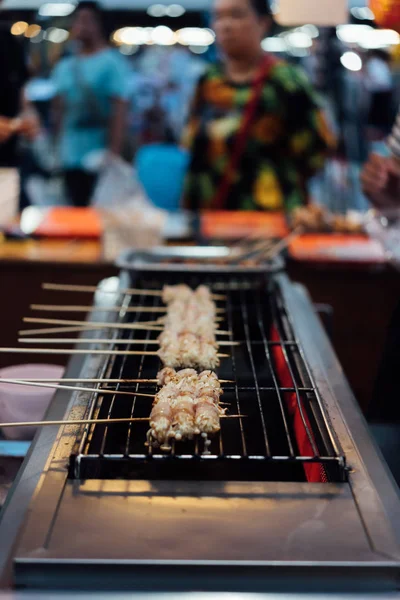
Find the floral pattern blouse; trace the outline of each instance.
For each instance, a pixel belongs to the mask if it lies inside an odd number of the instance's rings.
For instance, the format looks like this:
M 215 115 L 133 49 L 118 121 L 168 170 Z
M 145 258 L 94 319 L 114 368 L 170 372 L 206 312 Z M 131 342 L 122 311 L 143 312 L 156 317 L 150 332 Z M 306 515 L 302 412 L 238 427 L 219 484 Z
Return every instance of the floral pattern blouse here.
M 226 206 L 220 207 L 229 210 L 290 210 L 306 202 L 306 180 L 323 167 L 327 152 L 335 146 L 335 139 L 328 127 L 318 99 L 305 74 L 294 66 L 279 61 L 273 67 L 265 83 L 238 168 L 232 179 Z M 184 143 L 191 153 L 191 161 L 185 189 L 185 206 L 192 209 L 212 209 L 217 194 L 230 160 L 246 107 L 252 96 L 252 84 L 235 84 L 227 80 L 221 65 L 213 65 L 201 79 L 198 85 L 188 125 L 185 132 Z

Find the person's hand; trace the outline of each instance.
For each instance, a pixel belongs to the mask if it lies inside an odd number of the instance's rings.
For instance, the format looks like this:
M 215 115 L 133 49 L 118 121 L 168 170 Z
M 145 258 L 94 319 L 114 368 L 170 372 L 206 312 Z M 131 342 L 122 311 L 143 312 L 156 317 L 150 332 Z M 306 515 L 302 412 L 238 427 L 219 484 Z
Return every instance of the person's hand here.
M 19 133 L 30 141 L 34 140 L 40 132 L 40 123 L 38 117 L 33 113 L 22 116 L 18 119 L 19 123 L 18 128 Z
M 15 130 L 13 126 L 13 121 L 12 119 L 1 116 L 0 117 L 0 143 L 3 143 L 7 141 L 15 132 Z
M 372 203 L 378 208 L 390 208 L 396 206 L 400 206 L 400 169 L 395 159 L 389 157 L 385 157 L 372 153 L 362 171 L 361 178 L 362 190 Z
M 40 130 L 40 123 L 36 115 L 33 113 L 14 118 L 9 118 L 0 116 L 0 143 L 4 143 L 14 135 L 16 134 L 20 134 L 32 141 L 38 134 Z

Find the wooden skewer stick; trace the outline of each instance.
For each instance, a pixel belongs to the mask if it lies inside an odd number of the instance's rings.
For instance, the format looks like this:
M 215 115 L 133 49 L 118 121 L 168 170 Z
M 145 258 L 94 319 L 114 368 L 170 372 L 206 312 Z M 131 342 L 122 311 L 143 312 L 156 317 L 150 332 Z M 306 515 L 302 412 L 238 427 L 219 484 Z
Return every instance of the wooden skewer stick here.
M 74 325 L 82 327 L 85 329 L 111 328 L 116 329 L 139 330 L 164 331 L 162 326 L 147 325 L 146 323 L 141 324 L 137 323 L 130 324 L 120 323 L 94 322 L 89 322 L 76 320 L 56 319 L 36 318 L 26 317 L 22 320 L 27 323 L 39 323 L 53 325 L 68 325 L 72 326 Z
M 149 418 L 121 418 L 117 419 L 98 419 L 76 420 L 41 421 L 24 422 L 8 423 L 1 423 L 0 428 L 19 427 L 28 427 L 51 426 L 74 425 L 110 424 L 117 423 L 126 423 L 142 421 L 149 421 Z
M 75 320 L 51 319 L 26 317 L 22 321 L 29 323 L 37 323 L 57 325 L 75 325 L 90 329 L 97 329 L 101 328 L 135 330 L 163 331 L 164 327 L 151 324 L 149 325 L 144 322 L 142 323 L 135 323 L 131 324 L 125 323 L 90 322 Z M 217 335 L 231 335 L 231 332 L 218 329 L 215 331 Z
M 66 349 L 44 348 L 25 348 L 21 347 L 15 348 L 8 348 L 0 348 L 0 353 L 29 354 L 48 354 L 71 355 L 79 354 L 86 355 L 121 355 L 121 356 L 125 355 L 130 356 L 134 355 L 143 356 L 158 356 L 158 353 L 154 351 L 119 351 L 106 349 L 102 350 L 84 349 Z M 228 358 L 231 356 L 227 354 L 220 354 L 216 355 L 220 358 Z
M 133 418 L 98 419 L 76 420 L 41 421 L 24 422 L 4 423 L 0 423 L 0 428 L 19 427 L 28 427 L 51 426 L 86 425 L 99 424 L 106 425 L 120 423 L 145 422 L 149 422 L 150 418 L 149 417 L 141 418 Z M 246 418 L 246 415 L 221 415 L 220 419 Z
M 102 329 L 101 327 L 90 329 L 81 326 L 79 327 L 64 327 L 56 328 L 58 327 L 47 328 L 20 330 L 18 333 L 19 336 L 25 336 L 36 335 L 68 333 L 85 332 L 93 332 Z
M 162 316 L 163 317 L 159 317 L 157 320 L 151 321 L 146 321 L 144 322 L 138 321 L 139 324 L 144 324 L 152 326 L 153 325 L 165 325 L 166 321 L 166 317 Z M 223 317 L 214 317 L 213 321 L 218 322 L 224 321 L 226 319 Z M 220 331 L 217 328 L 216 331 Z
M 158 379 L 107 379 L 95 378 L 91 379 L 81 378 L 66 378 L 60 377 L 62 378 L 19 378 L 18 381 L 41 382 L 55 383 L 59 382 L 74 383 L 120 383 L 124 384 L 135 383 L 145 383 L 158 384 Z M 231 380 L 219 380 L 220 383 L 224 384 L 235 383 Z M 3 381 L 0 376 L 0 383 Z
M 65 378 L 61 377 L 59 378 L 19 378 L 18 381 L 40 382 L 51 383 L 65 382 L 68 383 L 123 383 L 158 383 L 157 379 L 107 379 L 97 378 Z M 0 384 L 3 380 L 0 376 Z
M 136 344 L 145 345 L 149 344 L 152 345 L 159 345 L 159 341 L 157 339 L 153 340 L 137 339 L 104 339 L 82 338 L 19 338 L 17 343 L 31 344 L 35 343 L 40 344 L 47 344 L 51 343 L 58 344 L 104 344 L 127 345 L 132 345 Z M 229 341 L 219 341 L 217 346 L 239 346 L 241 342 Z
M 0 383 L 14 384 L 16 385 L 37 387 L 44 388 L 67 390 L 86 392 L 94 392 L 109 395 L 114 395 L 137 396 L 146 397 L 154 399 L 155 395 L 153 394 L 148 394 L 115 390 L 109 390 L 74 386 L 57 384 L 46 383 L 42 382 L 35 382 L 31 380 L 27 380 L 11 379 L 1 378 Z
M 158 297 L 162 296 L 162 290 L 155 290 L 131 288 L 112 290 L 105 290 L 95 286 L 73 285 L 47 283 L 43 283 L 42 288 L 46 290 L 58 291 L 96 293 L 94 292 L 113 294 L 141 295 L 145 295 Z M 213 294 L 212 297 L 215 300 L 226 300 L 226 295 L 217 295 Z
M 121 306 L 113 307 L 98 307 L 91 305 L 50 305 L 32 304 L 29 309 L 36 311 L 61 312 L 85 312 L 89 313 L 94 312 L 114 312 L 118 313 L 122 310 L 127 313 L 134 313 L 138 312 L 147 313 L 160 313 L 164 314 L 168 311 L 166 306 L 151 307 L 147 306 L 130 306 L 127 308 Z M 217 308 L 216 312 L 220 314 L 225 312 L 225 308 Z
M 153 327 L 153 326 L 158 327 L 164 327 L 162 317 L 158 318 L 160 319 L 149 321 L 143 321 L 145 322 L 138 321 L 137 324 Z

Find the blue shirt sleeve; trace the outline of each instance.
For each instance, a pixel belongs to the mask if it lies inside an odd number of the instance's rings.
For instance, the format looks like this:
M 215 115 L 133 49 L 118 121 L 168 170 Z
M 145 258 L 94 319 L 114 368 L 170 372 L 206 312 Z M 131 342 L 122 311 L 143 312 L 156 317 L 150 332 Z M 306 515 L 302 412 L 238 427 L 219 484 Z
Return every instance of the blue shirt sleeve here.
M 66 72 L 66 60 L 64 59 L 59 62 L 54 68 L 51 75 L 51 80 L 53 85 L 55 89 L 55 95 L 59 95 L 65 92 L 66 76 L 65 78 Z
M 112 97 L 127 100 L 129 95 L 129 76 L 130 70 L 128 62 L 125 58 L 121 56 L 115 51 L 112 56 L 111 71 L 108 81 L 108 94 Z

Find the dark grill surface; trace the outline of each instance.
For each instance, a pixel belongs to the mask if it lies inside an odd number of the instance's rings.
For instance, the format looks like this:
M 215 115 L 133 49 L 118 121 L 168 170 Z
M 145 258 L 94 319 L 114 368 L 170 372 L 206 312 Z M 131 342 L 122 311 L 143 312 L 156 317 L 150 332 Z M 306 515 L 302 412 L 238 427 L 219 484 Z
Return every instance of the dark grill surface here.
M 294 335 L 278 289 L 273 282 L 268 285 L 252 280 L 245 283 L 225 282 L 221 290 L 214 285 L 213 290 L 227 295 L 226 301 L 216 303 L 226 309 L 225 318 L 220 327 L 231 331 L 231 340 L 242 342 L 240 346 L 219 348 L 221 353 L 230 354 L 230 358 L 221 358 L 221 365 L 217 371 L 219 378 L 234 381 L 224 385 L 222 401 L 228 404 L 228 414 L 244 417 L 221 419 L 221 433 L 212 440 L 211 455 L 203 456 L 202 440 L 175 444 L 170 455 L 163 454 L 156 447 L 152 450 L 145 446 L 148 422 L 134 422 L 130 424 L 97 425 L 86 428 L 71 458 L 70 477 L 80 479 L 192 479 L 215 480 L 288 481 L 305 481 L 304 464 L 308 462 L 321 463 L 326 481 L 342 481 L 345 477 L 344 459 L 338 451 L 331 428 L 324 415 L 322 403 L 301 352 L 301 348 Z M 151 399 L 138 397 L 102 396 L 101 391 L 93 397 L 90 414 L 100 418 L 149 417 L 151 410 Z M 158 356 L 110 356 L 107 377 L 154 379 L 161 366 Z M 300 411 L 302 425 L 313 451 L 308 457 L 300 456 L 291 417 L 288 412 L 286 399 L 289 393 L 294 394 Z M 157 345 L 130 345 L 130 339 L 155 339 L 160 333 L 145 331 L 120 331 L 119 336 L 127 340 L 126 349 L 157 351 Z M 289 387 L 282 387 L 282 378 L 273 359 L 277 344 L 282 349 L 284 360 L 292 382 Z M 150 307 L 162 306 L 161 298 L 143 295 L 125 299 L 127 305 Z M 153 321 L 160 317 L 160 313 L 138 312 L 121 315 L 120 321 L 132 322 Z M 120 383 L 119 389 L 155 394 L 158 386 L 150 383 L 132 384 Z M 161 289 L 164 282 L 143 280 L 135 281 L 135 287 Z M 280 342 L 270 340 L 273 329 L 279 333 Z M 211 282 L 203 279 L 190 281 L 192 285 Z

